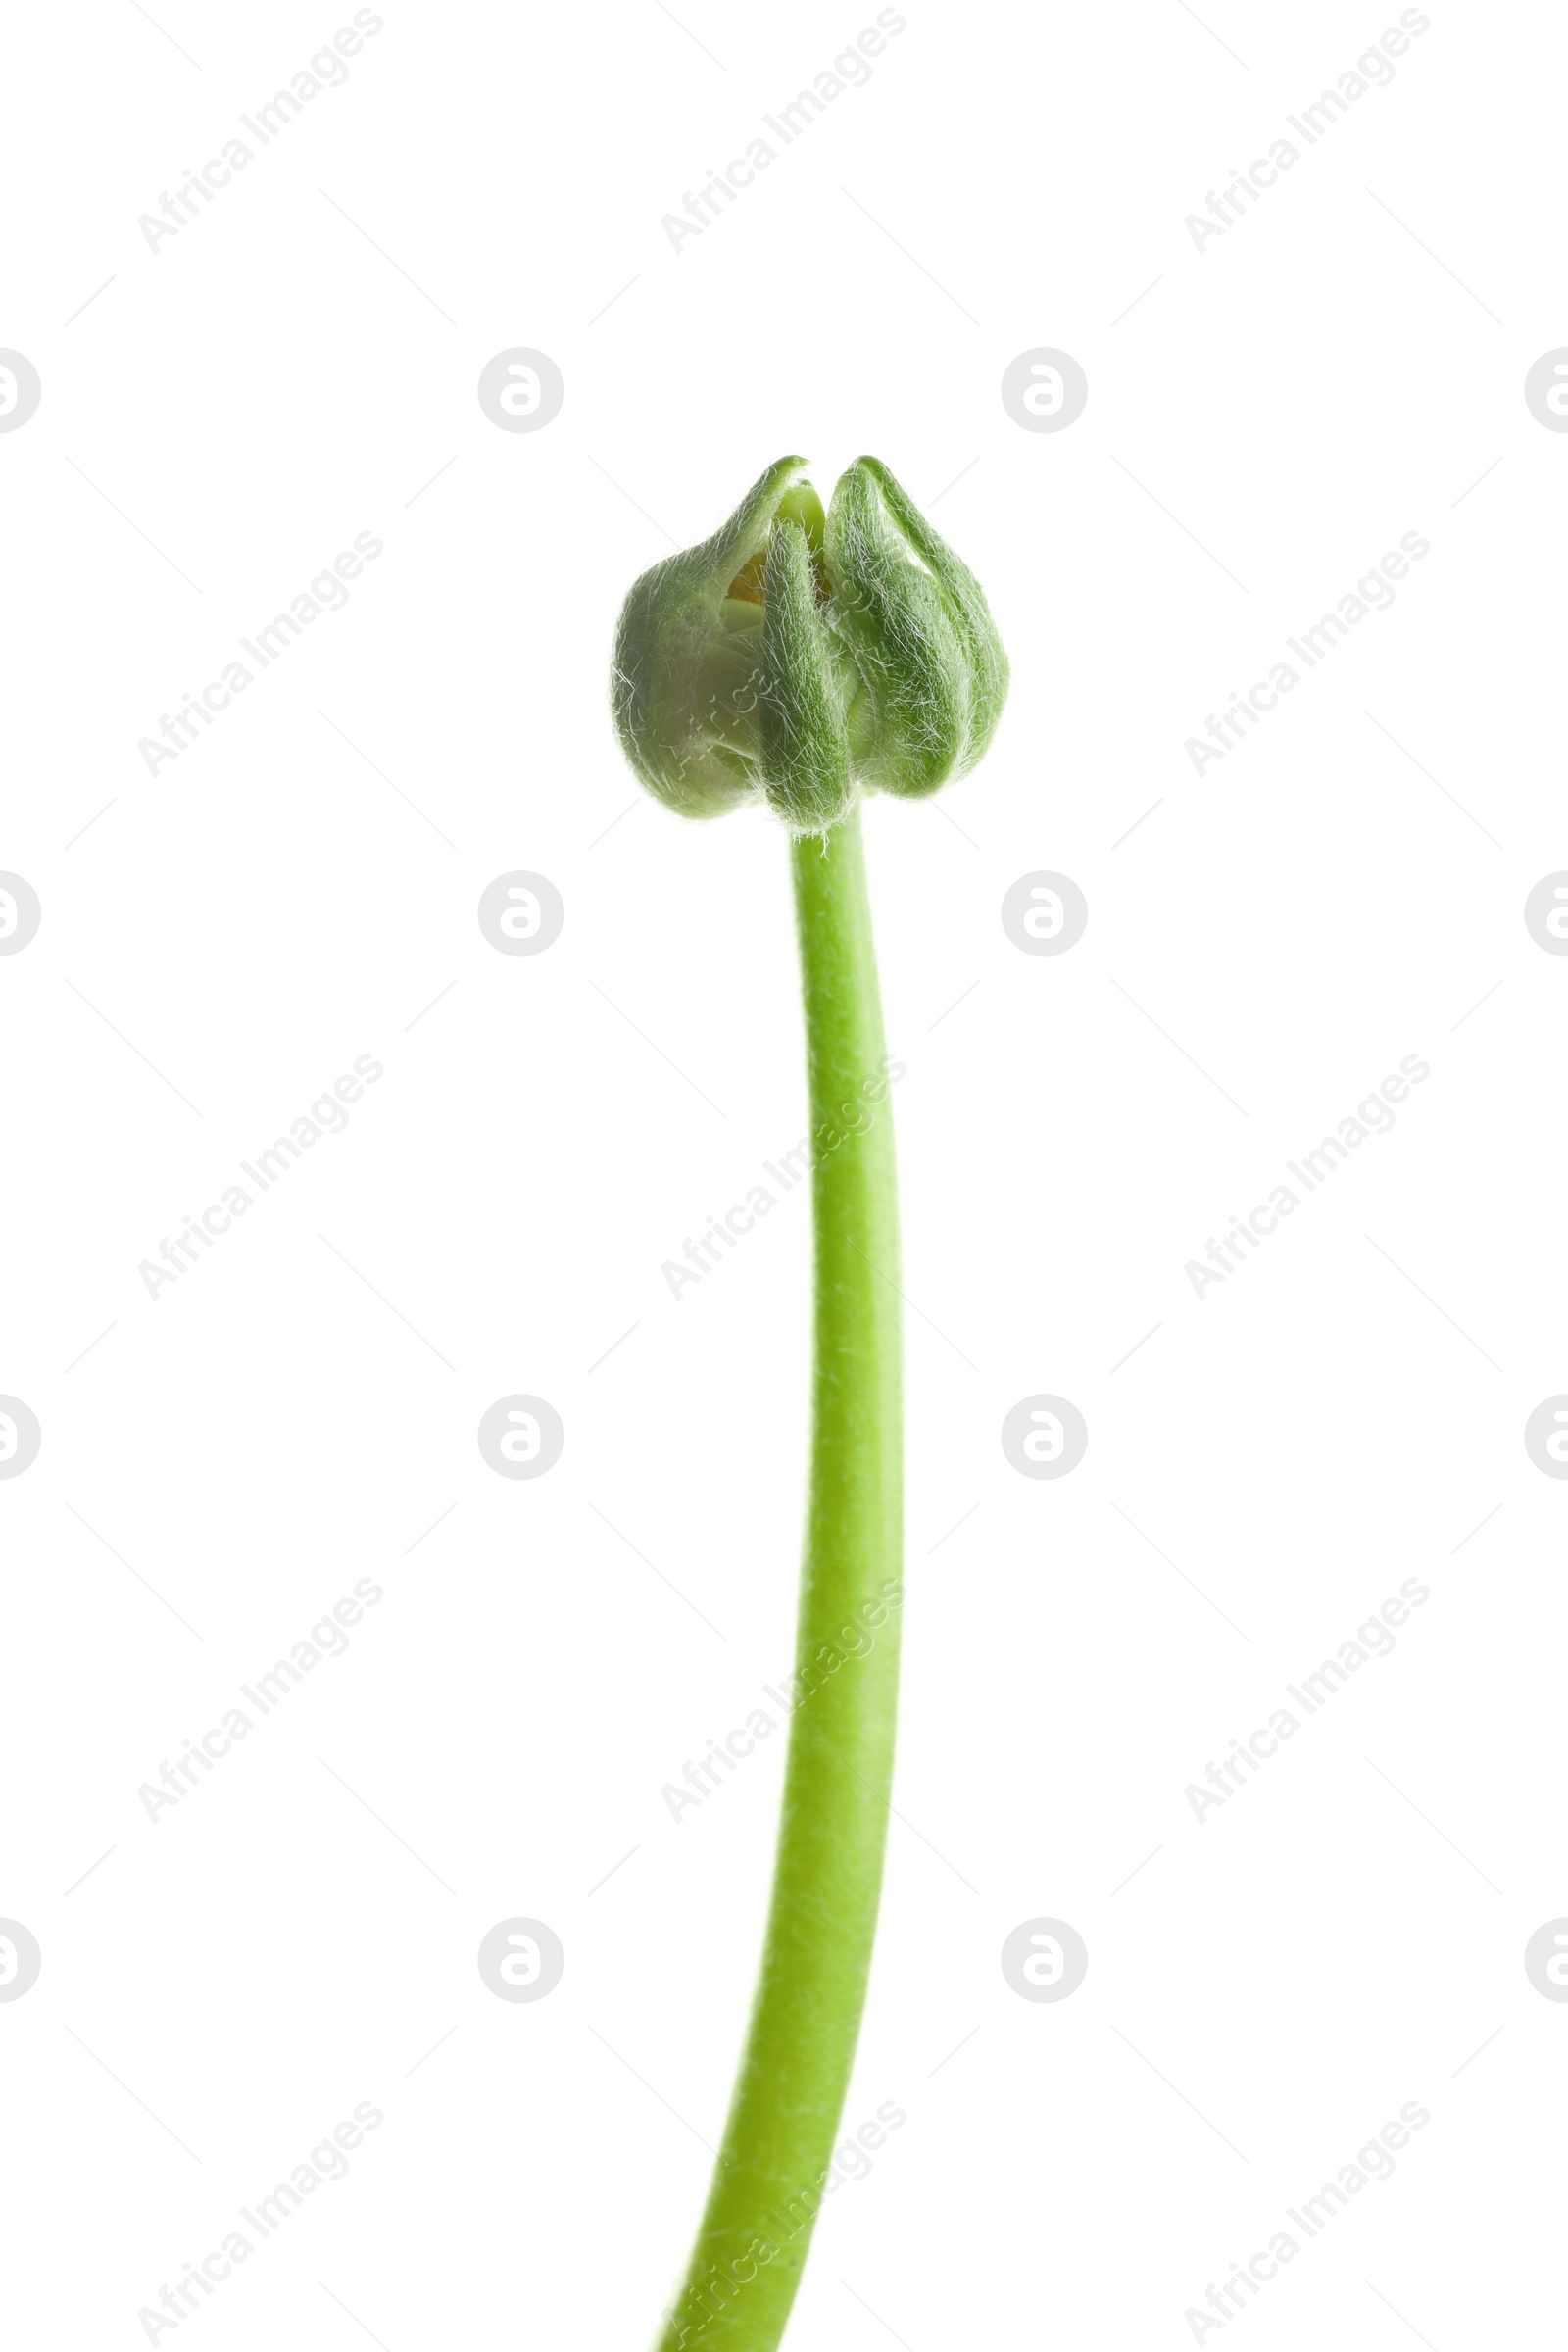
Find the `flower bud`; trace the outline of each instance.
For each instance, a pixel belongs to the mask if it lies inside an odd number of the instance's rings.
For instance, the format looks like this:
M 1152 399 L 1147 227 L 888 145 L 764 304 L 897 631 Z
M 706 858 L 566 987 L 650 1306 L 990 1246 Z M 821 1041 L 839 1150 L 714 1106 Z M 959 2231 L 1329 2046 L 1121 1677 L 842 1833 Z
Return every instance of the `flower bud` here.
M 794 835 L 825 833 L 848 812 L 860 786 L 917 797 L 972 767 L 988 745 L 1005 698 L 1008 667 L 979 585 L 878 461 L 862 457 L 840 479 L 827 514 L 803 473 L 805 461 L 791 456 L 768 469 L 712 538 L 657 565 L 635 582 L 619 617 L 612 679 L 612 708 L 622 749 L 643 785 L 676 812 L 705 817 L 763 796 Z
M 931 528 L 887 467 L 874 458 L 860 458 L 844 473 L 835 491 L 827 522 L 825 560 L 833 587 L 830 613 L 863 682 L 868 705 L 856 772 L 871 788 L 910 797 L 923 796 L 974 767 L 989 745 L 1005 701 L 1009 668 L 982 590 L 967 566 Z

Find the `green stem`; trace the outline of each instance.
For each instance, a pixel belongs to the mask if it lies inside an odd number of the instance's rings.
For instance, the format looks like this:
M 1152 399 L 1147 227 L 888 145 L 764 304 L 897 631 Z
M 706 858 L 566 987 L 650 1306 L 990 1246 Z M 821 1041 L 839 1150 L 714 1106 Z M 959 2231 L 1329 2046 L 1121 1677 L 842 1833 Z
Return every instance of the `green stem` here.
M 880 1892 L 894 1754 L 902 1571 L 901 1337 L 895 1164 L 882 1025 L 858 809 L 824 838 L 803 837 L 792 848 L 806 1021 L 814 1161 L 815 1326 L 811 1459 L 797 1646 L 797 1681 L 772 1897 L 751 2025 L 714 2180 L 689 2269 L 660 2342 L 663 2352 L 774 2352 L 791 2310 L 839 2125 L 862 2012 Z

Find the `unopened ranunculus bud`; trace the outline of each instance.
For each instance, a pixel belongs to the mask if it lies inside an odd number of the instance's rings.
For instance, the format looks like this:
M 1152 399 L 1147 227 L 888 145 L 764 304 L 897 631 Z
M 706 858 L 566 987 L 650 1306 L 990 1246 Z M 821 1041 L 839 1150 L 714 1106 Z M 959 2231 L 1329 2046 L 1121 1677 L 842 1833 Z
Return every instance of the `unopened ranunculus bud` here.
M 1008 668 L 978 582 L 924 520 L 885 466 L 862 457 L 841 477 L 826 517 L 798 458 L 786 458 L 763 474 L 723 528 L 708 541 L 656 566 L 637 581 L 622 608 L 615 649 L 612 699 L 621 747 L 650 792 L 680 813 L 705 817 L 763 796 L 795 835 L 826 833 L 846 814 L 861 786 L 916 797 L 972 768 L 989 742 L 1005 698 Z

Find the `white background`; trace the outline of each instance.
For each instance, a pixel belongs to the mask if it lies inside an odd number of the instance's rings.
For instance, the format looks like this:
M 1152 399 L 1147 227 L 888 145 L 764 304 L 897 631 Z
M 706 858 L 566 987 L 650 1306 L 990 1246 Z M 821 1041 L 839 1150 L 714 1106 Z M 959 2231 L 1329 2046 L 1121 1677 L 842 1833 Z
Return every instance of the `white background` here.
M 789 1665 L 804 1453 L 809 1254 L 804 1191 L 677 1303 L 660 1271 L 807 1123 L 784 840 L 761 815 L 682 824 L 635 794 L 605 713 L 614 612 L 639 570 L 713 528 L 767 461 L 803 450 L 822 490 L 862 448 L 884 457 L 982 578 L 1014 665 L 1010 705 L 984 769 L 936 803 L 867 809 L 906 1217 L 909 1451 L 906 1698 L 884 1917 L 848 2127 L 895 2100 L 908 2122 L 825 2209 L 789 2340 L 802 2347 L 1189 2344 L 1187 2312 L 1410 2100 L 1431 2124 L 1220 2335 L 1260 2346 L 1523 2343 L 1558 2297 L 1564 2012 L 1525 1980 L 1526 1937 L 1568 1907 L 1562 1861 L 1563 1490 L 1525 1456 L 1525 1414 L 1563 1388 L 1564 963 L 1526 935 L 1526 890 L 1568 860 L 1560 741 L 1565 442 L 1526 411 L 1525 369 L 1562 342 L 1561 23 L 1544 10 L 1432 7 L 1430 30 L 1240 222 L 1199 252 L 1184 225 L 1399 13 L 1144 0 L 1107 12 L 914 4 L 873 70 L 678 254 L 660 222 L 874 20 L 846 0 L 764 14 L 631 0 L 592 13 L 392 6 L 351 69 L 156 253 L 136 225 L 351 15 L 99 4 L 12 25 L 2 174 L 11 240 L 0 338 L 38 367 L 43 403 L 0 447 L 8 678 L 0 861 L 41 896 L 39 936 L 0 968 L 9 1131 L 0 1387 L 37 1411 L 43 1449 L 0 1494 L 9 1827 L 0 1902 L 43 1946 L 38 1984 L 1 2012 L 11 2334 L 28 2346 L 139 2344 L 139 2310 L 366 2099 L 385 2115 L 355 2158 L 173 2333 L 212 2346 L 640 2345 L 680 2273 L 724 2111 L 760 1933 L 783 1740 L 675 1826 L 659 1793 Z M 1239 750 L 1198 777 L 1183 746 L 1408 531 L 1432 552 Z M 351 594 L 156 777 L 136 746 L 362 531 L 384 542 Z M 1183 1269 L 1408 1054 L 1432 1075 L 1241 1270 L 1199 1300 Z M 1431 1599 L 1252 1782 L 1200 1824 L 1183 1792 L 1411 1576 Z M 194 1269 L 151 1299 L 136 1269 L 363 1054 L 385 1076 Z M 385 1597 L 301 1688 L 156 1825 L 136 1793 L 364 1577 Z M 558 1406 L 566 1451 L 537 1483 L 495 1478 L 473 1441 L 485 1405 L 519 1389 Z M 1059 1484 L 1018 1478 L 998 1444 L 1005 1409 L 1038 1390 L 1080 1404 L 1090 1450 Z M 500 2003 L 473 1965 L 480 1935 L 514 1913 L 557 1929 L 567 1971 L 545 2002 Z M 1060 2006 L 1018 2000 L 998 1967 L 1004 1936 L 1040 1913 L 1081 1930 L 1090 1974 Z M 474 921 L 483 885 L 519 866 L 557 883 L 567 922 L 545 956 L 500 956 Z M 1080 883 L 1090 928 L 1060 959 L 1019 955 L 998 920 L 1007 885 L 1042 867 Z M 546 431 L 501 433 L 474 398 L 482 364 L 514 344 L 553 356 L 567 397 Z M 1022 432 L 1000 402 L 1004 367 L 1041 344 L 1078 357 L 1091 397 L 1069 431 Z

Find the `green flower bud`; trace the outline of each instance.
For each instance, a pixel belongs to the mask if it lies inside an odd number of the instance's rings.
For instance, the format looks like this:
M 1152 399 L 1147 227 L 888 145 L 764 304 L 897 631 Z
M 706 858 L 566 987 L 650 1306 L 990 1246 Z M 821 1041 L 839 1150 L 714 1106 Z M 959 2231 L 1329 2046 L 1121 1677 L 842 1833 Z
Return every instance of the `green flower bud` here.
M 612 676 L 612 710 L 625 757 L 645 787 L 677 813 L 707 817 L 763 796 L 795 835 L 825 833 L 847 813 L 861 786 L 917 798 L 973 766 L 989 744 L 1006 696 L 1007 664 L 979 585 L 878 460 L 861 458 L 839 480 L 826 517 L 797 457 L 770 466 L 712 538 L 651 568 L 633 586 L 619 617 Z
M 887 467 L 874 458 L 860 458 L 846 471 L 835 490 L 826 529 L 826 567 L 834 585 L 830 613 L 851 651 L 868 700 L 857 771 L 867 786 L 907 797 L 919 797 L 971 770 L 989 746 L 1005 701 L 1009 668 L 982 590 L 967 566 L 931 528 Z

